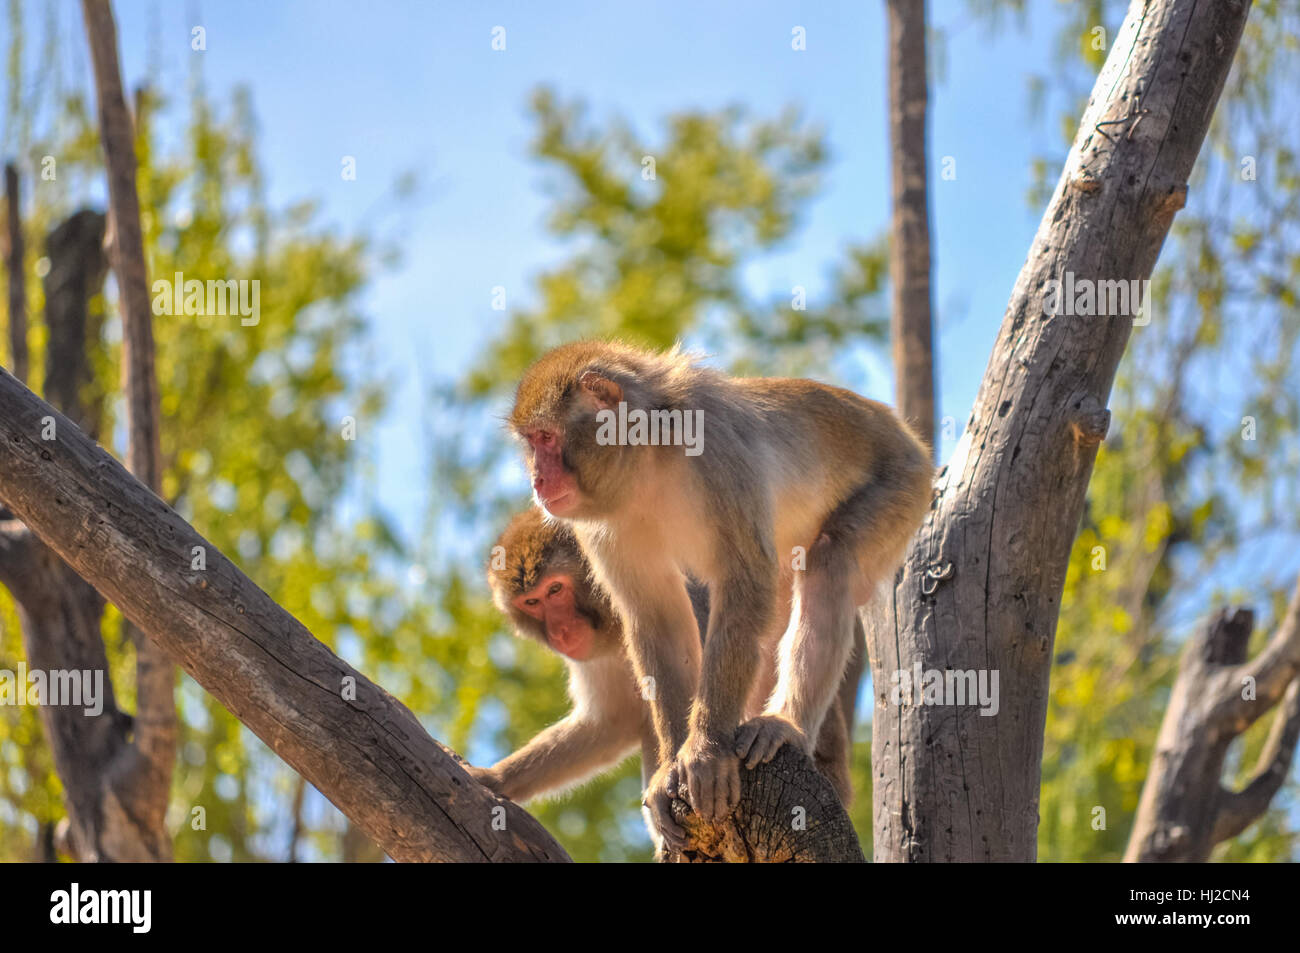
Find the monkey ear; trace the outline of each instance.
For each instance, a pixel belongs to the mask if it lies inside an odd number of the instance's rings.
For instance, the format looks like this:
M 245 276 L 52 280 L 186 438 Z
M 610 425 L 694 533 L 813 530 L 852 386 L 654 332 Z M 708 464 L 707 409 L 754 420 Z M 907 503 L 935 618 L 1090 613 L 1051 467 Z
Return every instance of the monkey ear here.
M 593 371 L 586 371 L 580 378 L 579 383 L 583 390 L 590 395 L 601 408 L 611 409 L 623 400 L 623 389 L 618 383 Z

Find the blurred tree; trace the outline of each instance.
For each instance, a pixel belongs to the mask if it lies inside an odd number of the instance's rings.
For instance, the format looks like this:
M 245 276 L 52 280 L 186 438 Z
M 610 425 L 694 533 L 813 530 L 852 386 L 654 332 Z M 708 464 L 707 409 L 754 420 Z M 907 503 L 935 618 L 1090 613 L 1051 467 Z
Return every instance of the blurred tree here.
M 380 257 L 365 236 L 342 240 L 316 224 L 310 202 L 283 210 L 268 208 L 262 193 L 251 101 L 240 91 L 224 117 L 212 106 L 195 74 L 185 139 L 167 154 L 155 151 L 154 121 L 168 103 L 151 89 L 137 96 L 138 183 L 150 275 L 260 280 L 260 322 L 244 327 L 239 315 L 155 317 L 164 460 L 163 495 L 294 615 L 356 663 L 383 670 L 430 634 L 430 613 L 404 597 L 395 577 L 406 561 L 394 534 L 363 497 L 367 429 L 382 408 L 379 384 L 361 370 L 371 365 L 355 300 Z M 191 681 L 183 678 L 178 693 L 180 752 L 170 816 L 177 860 L 285 859 L 288 855 L 292 819 L 276 805 L 290 803 L 297 776 Z M 102 179 L 98 141 L 82 89 L 47 107 L 15 93 L 30 86 L 17 71 L 21 5 L 11 5 L 10 98 L 9 147 L 34 185 L 24 216 L 29 234 L 44 234 Z M 32 709 L 5 707 L 0 728 L 0 859 L 24 859 L 39 834 L 62 815 L 58 785 Z M 96 374 L 92 390 L 109 397 L 101 441 L 123 450 L 117 394 L 119 323 L 107 321 L 102 339 L 90 342 Z M 318 795 L 305 805 L 300 855 L 309 859 L 339 857 L 345 830 L 342 818 Z M 122 634 L 122 618 L 111 607 L 103 622 L 112 678 L 122 707 L 134 710 L 134 651 Z M 0 668 L 14 669 L 22 655 L 13 605 L 0 591 Z M 34 378 L 43 364 L 47 337 L 42 327 L 30 329 Z M 361 515 L 344 526 L 337 521 L 339 502 L 350 492 Z M 28 313 L 43 313 L 42 288 L 29 282 Z M 40 156 L 57 159 L 55 179 L 41 179 Z M 356 418 L 358 441 L 344 439 L 343 416 Z M 39 249 L 29 248 L 25 267 L 40 275 Z

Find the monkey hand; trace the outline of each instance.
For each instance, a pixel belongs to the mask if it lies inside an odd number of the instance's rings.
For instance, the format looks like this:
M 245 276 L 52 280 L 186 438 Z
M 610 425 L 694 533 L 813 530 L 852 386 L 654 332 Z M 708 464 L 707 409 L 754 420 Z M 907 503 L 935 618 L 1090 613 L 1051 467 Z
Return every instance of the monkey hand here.
M 744 760 L 746 767 L 752 770 L 760 764 L 770 762 L 784 744 L 790 744 L 802 750 L 807 751 L 807 740 L 805 734 L 794 724 L 780 715 L 762 715 L 747 722 L 739 728 L 736 735 L 735 750 L 740 759 Z
M 739 759 L 730 740 L 713 740 L 699 734 L 690 734 L 677 757 L 687 789 L 686 797 L 694 811 L 706 820 L 727 817 L 740 801 Z
M 486 768 L 465 764 L 463 769 L 480 784 L 497 794 L 502 794 L 503 780 L 493 768 Z
M 658 769 L 650 780 L 645 793 L 643 803 L 663 840 L 662 850 L 675 851 L 680 850 L 686 845 L 686 832 L 674 819 L 671 812 L 671 801 L 678 796 L 679 775 L 677 765 L 669 761 Z

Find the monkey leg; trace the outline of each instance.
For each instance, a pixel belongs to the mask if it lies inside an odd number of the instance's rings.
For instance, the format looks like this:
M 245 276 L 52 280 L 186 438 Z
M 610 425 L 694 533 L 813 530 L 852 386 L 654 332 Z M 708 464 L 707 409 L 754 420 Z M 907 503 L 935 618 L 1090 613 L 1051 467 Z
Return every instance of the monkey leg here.
M 853 644 L 854 606 L 852 602 L 853 577 L 856 573 L 856 559 L 851 549 L 823 534 L 808 552 L 808 569 L 795 578 L 793 623 L 782 640 L 779 651 L 777 685 L 766 707 L 765 715 L 783 720 L 801 732 L 806 753 L 812 754 L 828 711 L 837 697 Z
M 848 808 L 854 799 L 849 764 L 851 749 L 850 743 L 852 727 L 846 721 L 844 709 L 839 703 L 831 706 L 823 722 L 814 753 L 814 761 L 817 768 L 830 782 L 844 807 Z
M 781 647 L 777 688 L 767 707 L 767 713 L 783 716 L 811 739 L 817 738 L 822 723 L 840 687 L 854 644 L 857 607 L 870 601 L 882 581 L 894 574 L 915 528 L 922 521 L 930 500 L 929 461 L 920 458 L 885 467 L 842 502 L 825 521 L 820 534 L 808 552 L 807 569 L 795 579 L 795 620 Z

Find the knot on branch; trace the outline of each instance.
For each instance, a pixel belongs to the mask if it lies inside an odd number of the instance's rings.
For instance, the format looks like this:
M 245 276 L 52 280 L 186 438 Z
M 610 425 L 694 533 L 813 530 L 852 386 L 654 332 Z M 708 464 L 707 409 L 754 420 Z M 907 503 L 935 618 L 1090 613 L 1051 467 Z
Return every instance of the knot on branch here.
M 1185 206 L 1188 193 L 1188 186 L 1185 182 L 1170 187 L 1162 193 L 1156 193 L 1151 199 L 1151 212 L 1152 224 L 1162 230 L 1166 230 L 1176 213 Z
M 1110 412 L 1097 397 L 1091 394 L 1084 394 L 1073 401 L 1070 425 L 1075 443 L 1080 447 L 1095 447 L 1104 439 L 1108 432 L 1111 416 Z
M 1212 665 L 1237 665 L 1245 661 L 1250 637 L 1253 630 L 1254 618 L 1252 609 L 1243 607 L 1221 609 L 1212 619 L 1203 636 L 1202 657 L 1205 662 Z
M 667 858 L 674 863 L 812 863 L 819 862 L 864 863 L 865 859 L 855 831 L 829 781 L 816 768 L 809 756 L 787 744 L 771 761 L 751 771 L 741 766 L 741 800 L 730 817 L 707 821 L 697 815 L 679 798 L 672 803 L 673 817 L 687 830 L 687 848 Z

